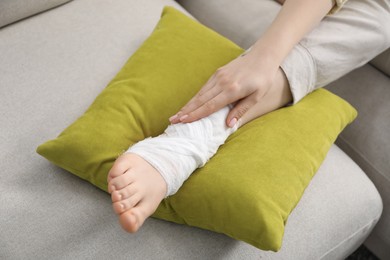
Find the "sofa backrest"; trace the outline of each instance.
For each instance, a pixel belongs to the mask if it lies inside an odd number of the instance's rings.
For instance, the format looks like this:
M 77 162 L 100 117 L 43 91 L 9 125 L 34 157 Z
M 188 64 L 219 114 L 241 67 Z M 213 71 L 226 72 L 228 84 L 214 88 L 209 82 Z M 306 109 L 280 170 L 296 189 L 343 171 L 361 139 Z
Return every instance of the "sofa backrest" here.
M 0 0 L 0 28 L 4 26 L 17 21 L 33 15 L 42 12 L 60 5 L 72 0 Z
M 376 68 L 380 70 L 386 74 L 390 77 L 390 48 L 384 52 L 379 55 L 371 61 L 371 64 L 375 66 Z

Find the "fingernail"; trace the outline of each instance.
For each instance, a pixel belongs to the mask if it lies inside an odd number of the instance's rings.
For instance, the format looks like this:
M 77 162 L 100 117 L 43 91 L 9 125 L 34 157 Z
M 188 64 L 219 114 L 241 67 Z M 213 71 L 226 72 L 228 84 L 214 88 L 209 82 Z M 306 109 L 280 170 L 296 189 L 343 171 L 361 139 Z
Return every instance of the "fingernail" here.
M 182 118 L 181 116 L 179 120 L 181 121 L 185 120 L 188 116 L 189 115 L 183 115 Z
M 234 118 L 229 122 L 229 126 L 230 128 L 234 127 L 237 122 L 237 120 L 238 119 Z
M 177 113 L 176 115 L 170 117 L 169 120 L 170 121 L 172 121 L 178 117 Z

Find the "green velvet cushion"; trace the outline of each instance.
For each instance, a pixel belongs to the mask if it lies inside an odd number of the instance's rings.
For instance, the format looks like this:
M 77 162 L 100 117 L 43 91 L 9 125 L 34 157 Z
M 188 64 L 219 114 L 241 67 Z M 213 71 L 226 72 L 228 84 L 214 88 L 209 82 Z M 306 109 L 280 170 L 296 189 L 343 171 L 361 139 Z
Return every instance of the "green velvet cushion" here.
M 296 205 L 309 182 L 319 167 L 332 143 L 343 128 L 356 117 L 356 111 L 345 101 L 325 90 L 318 90 L 303 99 L 299 104 L 270 113 L 244 126 L 231 136 L 206 166 L 194 172 L 177 194 L 162 201 L 154 217 L 224 233 L 234 238 L 245 241 L 261 249 L 277 251 L 281 246 L 285 223 L 290 213 Z M 160 135 L 169 123 L 168 118 L 178 111 L 203 85 L 215 70 L 241 54 L 243 50 L 233 43 L 171 7 L 166 7 L 153 33 L 131 57 L 117 75 L 83 115 L 61 133 L 58 137 L 39 146 L 37 152 L 55 164 L 90 182 L 103 190 L 107 190 L 106 175 L 117 157 L 131 145 L 147 137 Z

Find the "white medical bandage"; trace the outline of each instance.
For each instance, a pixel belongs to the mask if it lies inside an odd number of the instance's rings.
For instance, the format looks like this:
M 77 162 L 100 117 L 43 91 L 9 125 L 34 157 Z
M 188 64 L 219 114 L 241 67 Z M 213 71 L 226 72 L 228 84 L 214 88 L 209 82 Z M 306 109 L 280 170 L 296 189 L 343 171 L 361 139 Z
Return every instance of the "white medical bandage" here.
M 205 165 L 208 160 L 216 153 L 220 145 L 224 143 L 228 136 L 237 130 L 239 122 L 232 128 L 227 127 L 225 121 L 230 110 L 231 109 L 227 106 L 209 116 L 200 120 L 190 123 L 181 123 L 168 126 L 164 133 L 154 138 L 148 138 L 135 144 L 126 151 L 126 153 L 133 153 L 140 156 L 158 170 L 165 180 L 168 188 L 166 196 L 174 195 L 194 170 Z

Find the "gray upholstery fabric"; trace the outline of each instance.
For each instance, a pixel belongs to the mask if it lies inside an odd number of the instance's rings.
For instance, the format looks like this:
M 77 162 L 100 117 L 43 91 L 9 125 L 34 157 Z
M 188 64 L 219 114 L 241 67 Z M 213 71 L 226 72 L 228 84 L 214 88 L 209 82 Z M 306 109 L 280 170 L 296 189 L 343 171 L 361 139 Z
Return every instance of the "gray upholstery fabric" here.
M 139 0 L 118 0 L 114 2 L 106 0 L 77 0 L 63 6 L 0 29 L 0 98 L 0 192 L 0 259 L 260 259 L 342 259 L 354 250 L 370 232 L 381 214 L 382 204 L 375 187 L 355 163 L 338 148 L 334 146 L 288 221 L 282 250 L 277 253 L 261 251 L 247 244 L 213 232 L 149 218 L 138 234 L 130 235 L 122 231 L 111 208 L 110 196 L 84 181 L 53 165 L 35 153 L 36 146 L 57 135 L 83 112 L 150 33 L 158 20 L 163 6 L 167 4 L 177 6 L 175 2 L 164 0 L 147 1 Z
M 341 148 L 349 154 L 354 161 L 358 163 L 374 183 L 381 194 L 384 205 L 384 210 L 381 219 L 374 231 L 373 235 L 378 241 L 371 244 L 381 245 L 382 251 L 387 252 L 382 258 L 390 260 L 390 162 L 390 78 L 373 67 L 374 66 L 367 65 L 354 71 L 335 82 L 331 84 L 327 88 L 347 100 L 357 109 L 359 114 L 357 118 L 340 136 L 337 143 Z
M 32 0 L 34 1 L 28 0 L 0 0 L 0 28 L 6 25 L 33 15 L 42 12 L 60 5 L 70 1 L 71 0 Z
M 243 48 L 247 49 L 253 45 L 253 44 L 261 35 L 271 23 L 275 17 L 275 15 L 281 8 L 280 4 L 273 0 L 254 1 L 252 0 L 231 0 L 227 1 L 223 0 L 215 0 L 211 1 L 205 0 L 199 0 L 195 1 L 187 0 L 178 0 L 178 2 L 197 18 L 201 22 L 228 38 Z
M 374 59 L 371 62 L 372 66 L 373 65 L 384 73 L 390 76 L 390 49 L 388 49 L 388 50 L 379 55 Z

